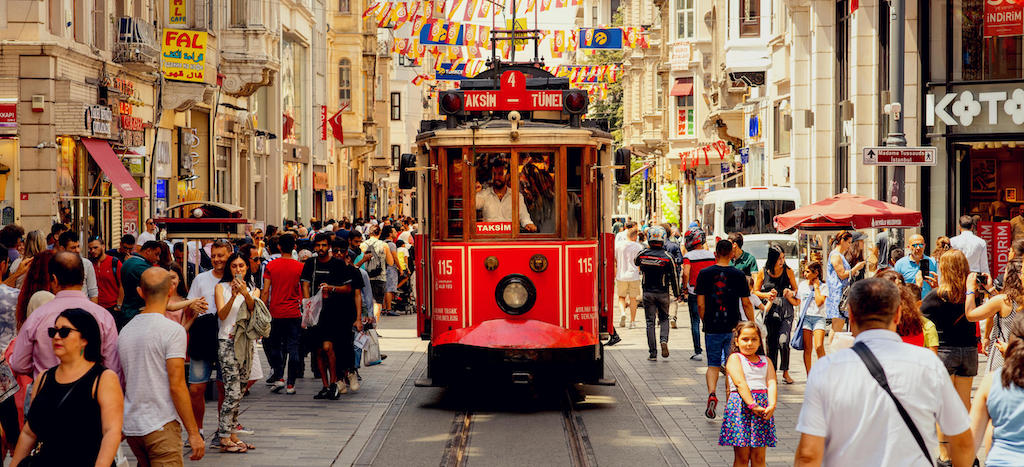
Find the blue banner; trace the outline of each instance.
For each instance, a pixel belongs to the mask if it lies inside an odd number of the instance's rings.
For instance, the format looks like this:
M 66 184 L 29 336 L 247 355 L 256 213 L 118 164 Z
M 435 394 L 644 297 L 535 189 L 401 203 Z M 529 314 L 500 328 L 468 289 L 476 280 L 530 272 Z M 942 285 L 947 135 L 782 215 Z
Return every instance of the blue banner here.
M 442 70 L 435 72 L 435 80 L 443 80 L 458 81 L 468 79 L 463 74 L 466 64 L 462 63 L 457 65 L 452 70 L 452 64 L 448 63 L 441 64 Z
M 427 23 L 421 29 L 419 33 L 419 40 L 421 45 L 462 45 L 464 40 L 464 28 L 462 25 L 450 23 L 441 23 L 439 28 L 433 27 L 439 23 Z M 456 33 L 456 38 L 454 42 L 448 40 L 451 28 L 457 28 Z
M 579 32 L 579 49 L 621 49 L 623 44 L 623 34 L 622 29 L 618 28 L 597 29 L 581 28 Z
M 168 180 L 164 179 L 156 179 L 156 199 L 167 199 L 167 188 Z

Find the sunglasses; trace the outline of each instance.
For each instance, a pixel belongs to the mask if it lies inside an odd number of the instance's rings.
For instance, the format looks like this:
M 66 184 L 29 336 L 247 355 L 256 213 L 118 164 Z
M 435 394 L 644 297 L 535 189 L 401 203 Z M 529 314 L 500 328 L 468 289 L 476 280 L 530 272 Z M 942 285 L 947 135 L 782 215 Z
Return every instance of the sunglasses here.
M 67 338 L 72 331 L 81 332 L 76 329 L 69 327 L 63 327 L 59 328 L 53 327 L 47 328 L 47 334 L 51 339 L 58 335 L 63 339 Z
M 913 244 L 910 246 L 917 248 L 921 248 L 925 247 L 925 244 L 921 243 L 915 243 L 917 244 Z

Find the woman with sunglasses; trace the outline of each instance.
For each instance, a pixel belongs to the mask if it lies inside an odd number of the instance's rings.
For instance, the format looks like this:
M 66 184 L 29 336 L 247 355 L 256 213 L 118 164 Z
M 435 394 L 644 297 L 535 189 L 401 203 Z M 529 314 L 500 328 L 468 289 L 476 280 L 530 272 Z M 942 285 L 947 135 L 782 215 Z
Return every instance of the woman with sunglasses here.
M 219 425 L 218 434 L 221 439 L 221 452 L 242 453 L 255 447 L 241 441 L 235 432 L 238 425 L 239 406 L 243 393 L 245 381 L 242 379 L 241 370 L 234 348 L 234 333 L 238 310 L 244 306 L 251 312 L 255 306 L 255 297 L 259 296 L 259 290 L 247 280 L 249 273 L 249 260 L 238 253 L 233 253 L 228 258 L 221 282 L 215 286 L 215 304 L 219 321 L 218 343 L 219 371 L 224 387 L 224 399 L 219 412 Z
M 117 374 L 103 366 L 100 328 L 93 316 L 83 309 L 73 308 L 62 312 L 48 331 L 56 355 L 61 363 L 42 374 L 34 386 L 31 408 L 14 452 L 11 465 L 18 465 L 38 446 L 38 450 L 32 454 L 34 465 L 112 465 L 121 439 L 123 416 L 123 395 Z

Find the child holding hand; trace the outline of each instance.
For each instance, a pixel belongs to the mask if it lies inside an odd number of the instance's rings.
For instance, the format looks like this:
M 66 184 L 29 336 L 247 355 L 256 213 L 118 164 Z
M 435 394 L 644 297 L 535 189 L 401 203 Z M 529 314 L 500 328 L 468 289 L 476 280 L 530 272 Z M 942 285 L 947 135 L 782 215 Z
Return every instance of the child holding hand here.
M 744 321 L 738 324 L 733 333 L 733 353 L 729 356 L 726 366 L 730 390 L 727 401 L 718 445 L 735 447 L 733 466 L 766 466 L 766 447 L 776 447 L 774 416 L 777 399 L 777 387 L 776 372 L 770 360 L 756 353 L 762 342 L 762 335 L 754 322 Z

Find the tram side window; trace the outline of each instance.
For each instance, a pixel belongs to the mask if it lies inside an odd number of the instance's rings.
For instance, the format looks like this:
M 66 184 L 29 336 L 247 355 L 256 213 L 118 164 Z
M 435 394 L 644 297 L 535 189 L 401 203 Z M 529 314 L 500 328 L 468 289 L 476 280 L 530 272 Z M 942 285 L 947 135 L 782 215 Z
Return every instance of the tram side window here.
M 581 237 L 583 186 L 583 149 L 578 147 L 571 147 L 567 149 L 567 159 L 566 163 L 567 179 L 567 236 L 570 238 L 576 238 Z
M 533 231 L 541 233 L 552 234 L 556 233 L 559 219 L 557 202 L 555 168 L 555 157 L 553 152 L 526 152 L 518 154 L 520 165 L 518 169 L 520 196 L 530 219 L 535 226 L 533 230 L 524 227 L 523 231 Z
M 451 237 L 461 237 L 463 234 L 463 189 L 465 177 L 465 166 L 462 162 L 461 148 L 450 148 L 446 150 L 447 186 L 447 195 L 448 235 Z

